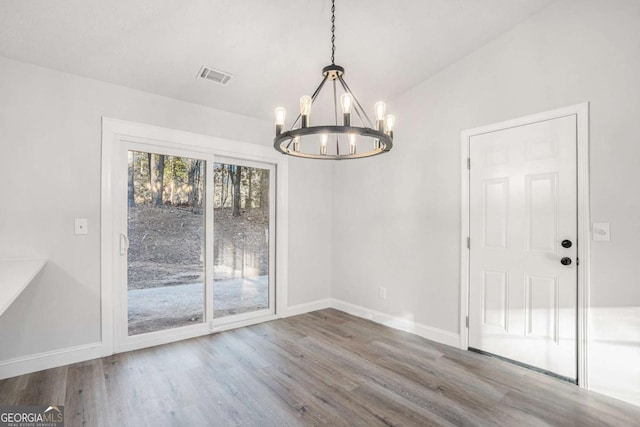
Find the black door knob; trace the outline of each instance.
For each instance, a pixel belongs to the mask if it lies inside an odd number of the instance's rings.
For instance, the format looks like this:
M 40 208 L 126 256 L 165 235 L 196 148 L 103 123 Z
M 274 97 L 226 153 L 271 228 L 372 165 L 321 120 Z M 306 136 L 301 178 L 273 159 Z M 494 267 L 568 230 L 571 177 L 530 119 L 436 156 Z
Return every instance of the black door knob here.
M 561 244 L 563 248 L 568 248 L 572 247 L 572 242 L 569 240 L 563 240 Z
M 561 260 L 561 264 L 566 266 L 571 264 L 572 262 L 572 260 L 568 257 L 563 257 Z

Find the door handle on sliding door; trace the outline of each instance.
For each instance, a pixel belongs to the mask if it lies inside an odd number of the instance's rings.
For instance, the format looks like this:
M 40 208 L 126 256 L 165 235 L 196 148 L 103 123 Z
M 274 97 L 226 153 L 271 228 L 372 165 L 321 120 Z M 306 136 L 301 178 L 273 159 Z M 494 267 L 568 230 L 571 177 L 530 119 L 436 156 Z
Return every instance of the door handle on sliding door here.
M 121 256 L 126 254 L 129 248 L 129 240 L 127 236 L 123 233 L 120 233 L 120 254 Z

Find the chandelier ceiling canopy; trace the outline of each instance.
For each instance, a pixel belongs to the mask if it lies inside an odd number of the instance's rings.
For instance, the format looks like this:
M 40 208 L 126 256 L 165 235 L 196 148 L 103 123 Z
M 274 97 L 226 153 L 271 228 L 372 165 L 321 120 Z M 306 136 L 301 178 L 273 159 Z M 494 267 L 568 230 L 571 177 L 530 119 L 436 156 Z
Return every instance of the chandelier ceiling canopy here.
M 275 108 L 275 117 L 276 135 L 274 139 L 274 148 L 281 153 L 303 158 L 337 160 L 369 157 L 388 152 L 393 147 L 393 132 L 396 118 L 386 112 L 386 103 L 377 101 L 373 109 L 375 122 L 372 122 L 344 79 L 345 68 L 335 64 L 335 0 L 332 0 L 331 35 L 331 64 L 322 69 L 323 78 L 311 96 L 305 95 L 300 98 L 300 113 L 289 129 L 285 132 L 285 109 L 281 107 Z M 312 110 L 316 107 L 315 102 L 328 81 L 332 87 L 333 124 L 311 125 Z M 355 116 L 356 125 L 351 124 L 353 112 Z

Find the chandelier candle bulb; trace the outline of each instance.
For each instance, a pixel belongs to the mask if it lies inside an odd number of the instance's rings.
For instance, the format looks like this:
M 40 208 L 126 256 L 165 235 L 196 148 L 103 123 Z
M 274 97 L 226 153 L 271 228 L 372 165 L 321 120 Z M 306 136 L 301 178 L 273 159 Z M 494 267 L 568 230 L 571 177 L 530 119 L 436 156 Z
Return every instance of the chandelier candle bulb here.
M 300 137 L 295 137 L 292 144 L 293 146 L 293 151 L 298 152 L 300 151 Z
M 379 130 L 384 130 L 384 122 L 386 111 L 386 104 L 382 101 L 378 102 L 374 105 L 374 109 L 376 121 L 376 129 Z
M 309 119 L 311 108 L 312 103 L 312 99 L 309 95 L 305 95 L 300 98 L 301 123 L 301 127 L 309 127 Z
M 395 116 L 393 115 L 387 115 L 385 118 L 385 131 L 392 139 L 393 137 L 393 132 L 395 125 Z
M 343 117 L 343 126 L 350 126 L 350 118 L 352 106 L 353 103 L 351 94 L 345 91 L 340 98 L 340 102 L 342 107 Z
M 320 154 L 324 156 L 327 154 L 327 150 L 328 134 L 321 134 L 320 137 L 321 144 L 320 149 Z
M 275 117 L 276 135 L 280 135 L 282 132 L 284 128 L 285 122 L 286 110 L 282 107 L 277 107 L 275 110 Z
M 356 136 L 355 134 L 351 134 L 349 135 L 350 149 L 350 155 L 355 155 L 356 153 Z

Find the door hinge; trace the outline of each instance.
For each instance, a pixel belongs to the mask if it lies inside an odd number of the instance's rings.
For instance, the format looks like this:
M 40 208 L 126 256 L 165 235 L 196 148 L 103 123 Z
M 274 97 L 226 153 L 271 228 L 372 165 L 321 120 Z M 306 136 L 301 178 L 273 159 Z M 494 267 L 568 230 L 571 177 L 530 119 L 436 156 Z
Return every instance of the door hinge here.
M 465 323 L 467 328 L 469 328 L 469 316 L 466 316 L 466 320 Z
M 470 237 L 467 237 L 467 248 L 470 249 Z
M 471 161 L 470 163 L 470 158 L 467 158 L 467 169 L 470 169 L 470 165 Z

